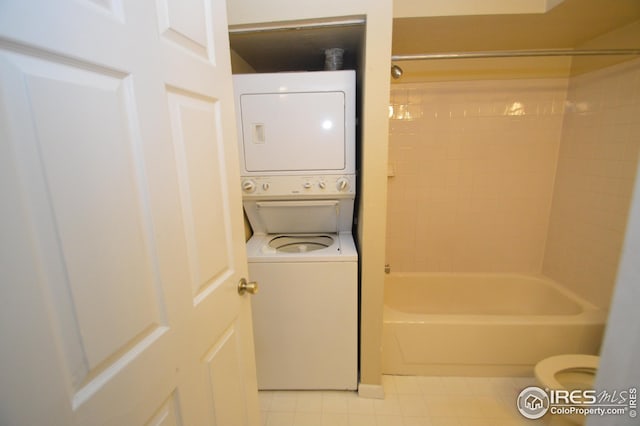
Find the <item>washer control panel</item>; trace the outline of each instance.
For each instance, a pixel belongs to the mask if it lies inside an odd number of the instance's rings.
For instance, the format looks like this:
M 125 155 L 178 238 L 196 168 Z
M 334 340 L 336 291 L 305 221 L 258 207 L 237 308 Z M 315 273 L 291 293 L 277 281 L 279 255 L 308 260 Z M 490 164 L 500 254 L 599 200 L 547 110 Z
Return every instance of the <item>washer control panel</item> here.
M 318 176 L 273 176 L 243 177 L 241 182 L 243 198 L 267 198 L 287 196 L 288 197 L 305 196 L 314 197 L 335 196 L 353 197 L 355 194 L 355 175 L 322 175 Z

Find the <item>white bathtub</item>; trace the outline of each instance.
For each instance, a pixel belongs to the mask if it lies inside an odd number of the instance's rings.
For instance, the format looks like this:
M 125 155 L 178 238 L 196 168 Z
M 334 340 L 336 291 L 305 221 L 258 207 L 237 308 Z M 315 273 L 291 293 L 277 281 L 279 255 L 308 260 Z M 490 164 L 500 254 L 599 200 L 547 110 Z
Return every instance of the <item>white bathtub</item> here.
M 532 375 L 534 365 L 540 360 L 552 355 L 567 353 L 598 354 L 607 314 L 548 278 L 508 274 L 457 274 L 391 273 L 386 276 L 383 336 L 383 374 L 486 376 L 484 375 Z

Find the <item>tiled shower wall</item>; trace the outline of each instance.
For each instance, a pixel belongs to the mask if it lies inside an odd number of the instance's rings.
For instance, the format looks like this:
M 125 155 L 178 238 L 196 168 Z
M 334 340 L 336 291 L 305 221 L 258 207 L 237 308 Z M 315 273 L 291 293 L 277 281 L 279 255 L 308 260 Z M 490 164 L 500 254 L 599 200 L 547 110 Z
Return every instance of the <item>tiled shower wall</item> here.
M 457 272 L 480 272 L 484 271 L 536 273 L 540 272 L 543 259 L 567 86 L 567 79 L 449 82 L 392 86 L 390 109 L 390 133 L 388 195 L 387 259 L 394 271 Z
M 624 237 L 631 195 L 637 170 L 640 145 L 640 59 L 632 62 L 575 77 L 570 80 L 549 229 L 543 268 L 543 273 L 564 284 L 596 304 L 605 307 L 609 306 Z
M 608 306 L 614 283 L 640 151 L 640 59 L 565 80 L 516 80 L 433 83 L 392 86 L 390 109 L 390 164 L 387 242 L 387 259 L 394 271 L 445 272 L 509 272 L 542 273 L 555 279 L 601 307 Z

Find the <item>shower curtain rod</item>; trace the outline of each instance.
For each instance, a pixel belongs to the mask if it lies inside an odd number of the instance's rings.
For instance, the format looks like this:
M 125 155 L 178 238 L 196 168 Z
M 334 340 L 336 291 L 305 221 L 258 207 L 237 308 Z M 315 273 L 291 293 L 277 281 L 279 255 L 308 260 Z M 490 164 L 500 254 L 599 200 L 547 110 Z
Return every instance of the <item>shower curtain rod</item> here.
M 486 58 L 525 57 L 573 56 L 603 56 L 626 55 L 640 55 L 640 48 L 634 49 L 598 49 L 582 50 L 562 49 L 540 50 L 520 50 L 486 51 L 452 52 L 403 55 L 392 55 L 390 60 L 395 61 L 426 60 L 451 59 Z

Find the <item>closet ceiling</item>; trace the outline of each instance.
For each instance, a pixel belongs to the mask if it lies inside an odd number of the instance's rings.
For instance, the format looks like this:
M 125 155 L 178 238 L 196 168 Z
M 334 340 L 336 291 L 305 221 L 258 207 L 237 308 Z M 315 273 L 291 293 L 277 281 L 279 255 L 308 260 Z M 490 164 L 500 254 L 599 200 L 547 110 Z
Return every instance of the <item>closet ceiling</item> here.
M 364 42 L 364 24 L 358 24 L 326 27 L 301 27 L 276 30 L 234 33 L 230 31 L 230 42 L 231 48 L 258 72 L 299 71 L 303 70 L 308 71 L 323 70 L 325 57 L 324 50 L 330 48 L 340 48 L 344 49 L 343 60 L 344 69 L 356 69 L 359 54 Z

